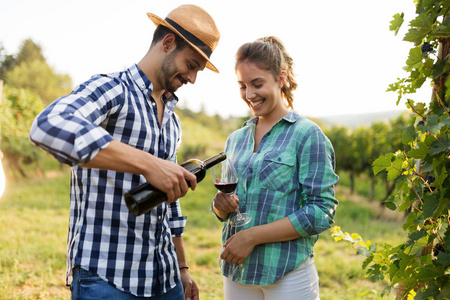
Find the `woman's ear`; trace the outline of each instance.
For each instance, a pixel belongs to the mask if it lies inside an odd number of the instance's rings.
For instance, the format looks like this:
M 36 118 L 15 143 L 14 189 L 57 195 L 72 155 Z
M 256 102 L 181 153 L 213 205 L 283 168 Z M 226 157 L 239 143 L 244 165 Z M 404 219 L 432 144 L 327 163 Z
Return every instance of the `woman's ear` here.
M 283 70 L 280 72 L 279 87 L 280 88 L 282 88 L 286 82 L 287 80 L 287 74 L 285 70 Z

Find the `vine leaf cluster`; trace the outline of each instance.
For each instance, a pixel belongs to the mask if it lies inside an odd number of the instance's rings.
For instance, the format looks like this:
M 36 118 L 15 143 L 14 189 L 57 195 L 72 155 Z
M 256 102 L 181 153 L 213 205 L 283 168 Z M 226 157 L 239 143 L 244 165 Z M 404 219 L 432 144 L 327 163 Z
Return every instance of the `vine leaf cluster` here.
M 397 106 L 402 99 L 413 114 L 404 133 L 402 141 L 404 147 L 394 152 L 384 154 L 372 163 L 374 174 L 385 172 L 388 180 L 395 182 L 395 190 L 386 201 L 386 208 L 400 212 L 409 212 L 404 221 L 405 241 L 399 245 L 377 244 L 367 241 L 357 234 L 344 232 L 337 226 L 332 229 L 332 235 L 336 241 L 345 241 L 357 249 L 357 254 L 366 256 L 363 266 L 366 270 L 367 276 L 374 281 L 385 281 L 387 286 L 381 296 L 396 290 L 398 299 L 450 299 L 450 234 L 448 230 L 450 223 L 449 213 L 450 209 L 450 73 L 450 0 L 415 0 L 416 16 L 409 24 L 409 29 L 403 40 L 414 44 L 409 52 L 404 69 L 409 76 L 399 79 L 386 90 L 398 94 Z M 432 98 L 417 103 L 408 97 L 429 81 L 432 86 Z M 395 14 L 390 24 L 390 30 L 397 34 L 404 21 L 404 13 Z

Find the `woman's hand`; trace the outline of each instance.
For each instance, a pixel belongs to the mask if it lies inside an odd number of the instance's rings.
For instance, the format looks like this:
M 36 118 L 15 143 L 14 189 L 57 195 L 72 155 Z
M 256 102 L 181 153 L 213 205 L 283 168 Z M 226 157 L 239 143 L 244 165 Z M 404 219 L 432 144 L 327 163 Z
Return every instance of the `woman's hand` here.
M 226 193 L 220 192 L 218 192 L 215 197 L 214 200 L 214 207 L 218 210 L 225 213 L 230 214 L 228 213 L 238 211 L 239 205 L 238 206 L 239 201 L 238 196 L 235 194 L 230 195 Z
M 220 257 L 226 261 L 232 263 L 242 264 L 253 250 L 255 246 L 262 244 L 287 241 L 301 238 L 301 235 L 296 230 L 287 216 L 274 222 L 262 225 L 252 227 L 248 229 L 240 231 L 235 234 L 228 239 L 223 246 L 224 249 Z
M 251 253 L 256 245 L 255 241 L 251 233 L 251 228 L 246 230 L 240 231 L 235 234 L 228 239 L 223 246 L 225 248 L 222 252 L 220 257 L 226 261 L 230 263 L 238 264 L 242 264 Z

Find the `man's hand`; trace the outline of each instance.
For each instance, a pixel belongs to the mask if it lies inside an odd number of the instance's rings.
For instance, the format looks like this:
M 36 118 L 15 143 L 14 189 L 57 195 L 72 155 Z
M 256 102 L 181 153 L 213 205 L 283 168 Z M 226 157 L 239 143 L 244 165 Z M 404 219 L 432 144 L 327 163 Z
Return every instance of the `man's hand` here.
M 199 290 L 197 285 L 191 276 L 188 269 L 182 269 L 181 271 L 180 269 L 181 275 L 181 279 L 183 286 L 185 298 L 187 300 L 199 300 Z
M 88 168 L 96 168 L 143 175 L 150 184 L 156 188 L 167 194 L 167 202 L 170 203 L 175 201 L 186 194 L 188 190 L 188 186 L 185 180 L 189 181 L 192 191 L 196 188 L 197 183 L 195 175 L 194 175 L 176 163 L 158 158 L 148 153 L 125 144 L 114 140 L 104 149 L 100 150 L 94 158 L 81 166 Z
M 154 157 L 152 161 L 153 167 L 142 174 L 151 185 L 167 194 L 167 202 L 171 203 L 175 201 L 179 198 L 185 196 L 189 187 L 186 181 L 188 181 L 192 190 L 195 190 L 197 183 L 196 176 L 191 173 L 184 168 L 173 162 Z

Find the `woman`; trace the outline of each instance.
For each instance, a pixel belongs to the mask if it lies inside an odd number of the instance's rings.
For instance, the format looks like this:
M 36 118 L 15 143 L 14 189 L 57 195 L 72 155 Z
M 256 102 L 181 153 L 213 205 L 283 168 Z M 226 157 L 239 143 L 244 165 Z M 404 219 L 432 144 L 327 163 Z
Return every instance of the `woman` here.
M 254 116 L 228 138 L 225 149 L 228 159 L 237 169 L 239 180 L 236 192 L 238 200 L 218 191 L 212 202 L 212 209 L 220 220 L 225 221 L 234 216 L 237 210 L 252 214 L 251 222 L 233 232 L 226 223 L 223 230 L 223 251 L 220 256 L 225 262 L 221 268 L 224 279 L 224 299 L 268 299 L 319 299 L 318 276 L 314 261 L 313 247 L 320 233 L 330 228 L 338 201 L 334 198 L 334 187 L 339 177 L 334 173 L 335 157 L 331 143 L 316 124 L 301 116 L 293 110 L 293 91 L 297 86 L 293 71 L 293 61 L 278 38 L 266 37 L 241 46 L 237 52 L 235 69 L 242 98 L 249 107 Z M 240 272 L 234 272 L 236 264 Z

